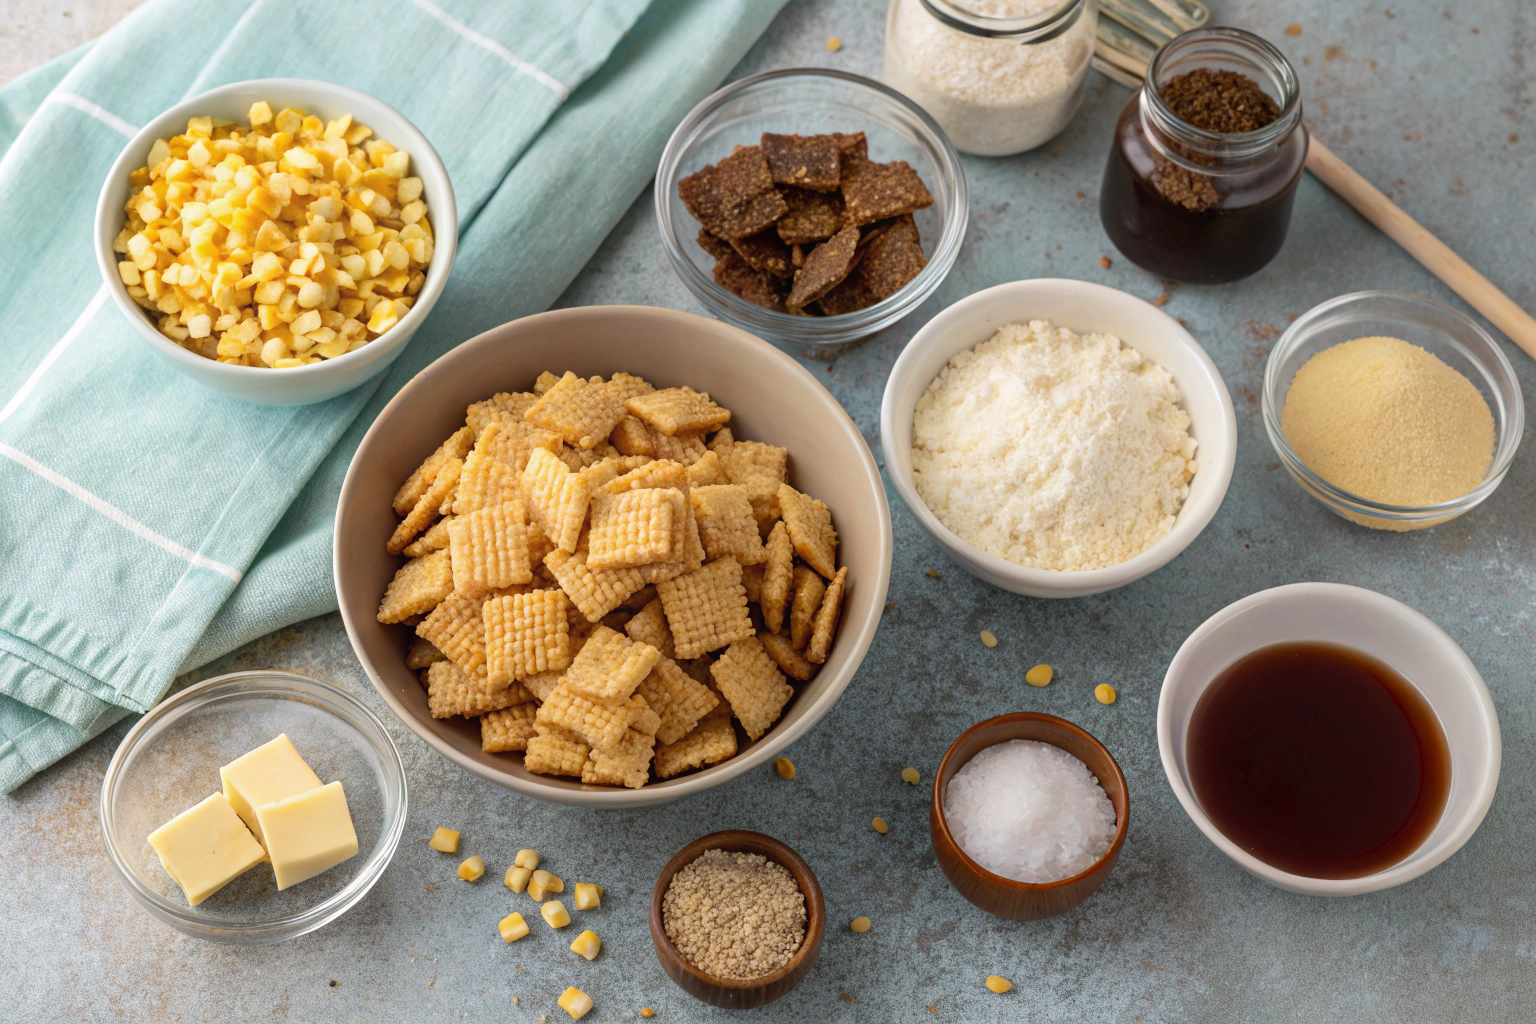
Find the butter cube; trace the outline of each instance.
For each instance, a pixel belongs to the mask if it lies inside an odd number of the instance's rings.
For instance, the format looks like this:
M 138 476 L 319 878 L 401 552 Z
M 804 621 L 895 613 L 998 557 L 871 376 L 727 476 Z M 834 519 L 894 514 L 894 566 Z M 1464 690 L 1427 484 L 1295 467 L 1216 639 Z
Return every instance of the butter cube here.
M 157 853 L 165 870 L 183 889 L 190 905 L 196 906 L 236 877 L 263 860 L 265 853 L 222 793 L 215 793 L 151 833 L 147 841 Z
M 255 808 L 321 787 L 321 781 L 297 752 L 286 734 L 279 734 L 276 738 L 248 752 L 220 769 L 225 797 L 259 842 L 266 845 Z
M 256 812 L 266 839 L 268 856 L 272 863 L 280 891 L 321 873 L 357 854 L 358 842 L 350 817 L 342 785 L 339 781 L 259 807 Z

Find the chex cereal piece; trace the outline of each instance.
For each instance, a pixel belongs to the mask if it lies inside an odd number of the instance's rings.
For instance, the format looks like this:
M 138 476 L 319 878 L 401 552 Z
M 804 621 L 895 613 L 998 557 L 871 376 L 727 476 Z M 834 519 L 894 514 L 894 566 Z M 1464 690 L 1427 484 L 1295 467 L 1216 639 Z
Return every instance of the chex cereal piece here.
M 836 139 L 830 135 L 799 136 L 764 133 L 761 137 L 760 144 L 769 167 L 770 175 L 775 184 L 803 188 L 825 193 L 835 192 L 839 187 L 841 175 L 841 151 Z
M 843 208 L 841 196 L 835 193 L 821 193 L 799 188 L 786 188 L 781 191 L 789 210 L 776 223 L 775 228 L 781 240 L 787 245 L 794 246 L 810 244 L 829 238 L 841 228 Z
M 729 449 L 735 442 L 732 432 L 729 427 L 722 427 L 710 440 L 707 446 L 711 450 L 723 455 L 724 451 Z
M 398 526 L 387 543 L 386 548 L 392 554 L 399 554 L 413 537 L 439 515 L 441 507 L 456 486 L 463 464 L 462 458 L 451 457 L 442 463 L 430 485 Z
M 796 565 L 793 577 L 794 597 L 791 609 L 791 637 L 795 649 L 803 649 L 809 641 L 812 632 L 815 615 L 825 594 L 826 585 L 818 574 L 803 566 Z
M 673 553 L 674 491 L 670 489 L 646 488 L 627 491 L 617 495 L 599 492 L 591 502 L 591 524 L 588 536 L 588 565 L 594 568 L 617 568 L 634 567 L 668 559 Z
M 712 271 L 713 280 L 721 287 L 745 301 L 761 307 L 781 312 L 786 312 L 784 291 L 781 280 L 754 268 L 734 250 L 717 261 Z
M 651 646 L 659 651 L 664 657 L 671 658 L 674 652 L 673 640 L 659 598 L 654 598 L 637 612 L 625 625 L 625 632 L 634 641 Z
M 724 239 L 740 238 L 767 229 L 787 208 L 776 190 L 766 160 L 759 146 L 739 147 L 733 154 L 678 182 L 679 195 L 689 212 L 715 235 Z
M 527 593 L 493 597 L 485 602 L 483 613 L 485 624 L 488 681 L 493 685 L 508 685 L 514 680 L 524 680 L 541 673 L 567 669 L 571 660 L 566 594 L 559 590 L 540 590 Z
M 759 603 L 765 624 L 770 632 L 777 633 L 781 631 L 793 577 L 793 549 L 785 522 L 781 521 L 775 524 L 765 545 L 766 556 L 763 581 Z
M 768 655 L 785 675 L 800 681 L 810 680 L 817 671 L 817 666 L 810 661 L 794 648 L 792 641 L 789 637 L 774 633 L 760 633 L 756 635 Z
M 866 135 L 862 132 L 850 133 L 832 132 L 832 136 L 837 142 L 841 151 L 842 159 L 845 163 L 851 159 L 867 160 L 868 154 Z
M 537 716 L 537 723 L 557 726 L 578 736 L 593 748 L 606 752 L 616 751 L 639 709 L 627 703 L 608 705 L 597 703 L 575 693 L 563 682 L 540 706 Z
M 449 516 L 453 514 L 458 490 L 458 483 L 456 480 L 453 485 L 448 489 L 441 503 L 436 511 L 437 515 L 443 517 Z M 460 467 L 460 476 L 462 476 L 462 464 Z
M 569 553 L 561 550 L 556 550 L 547 555 L 543 561 L 575 606 L 589 622 L 596 622 L 646 585 L 646 581 L 639 570 L 631 568 L 611 569 L 593 569 L 588 565 L 586 552 Z
M 749 636 L 732 643 L 726 651 L 711 667 L 711 675 L 730 703 L 734 713 L 752 741 L 760 738 L 777 719 L 794 692 L 757 637 Z
M 589 785 L 619 785 L 636 789 L 643 787 L 648 780 L 656 737 L 631 728 L 613 752 L 592 751 L 580 771 L 582 782 Z
M 750 604 L 758 604 L 761 600 L 761 587 L 764 576 L 764 567 L 762 563 L 742 566 L 742 579 L 744 589 Z
M 656 648 L 633 640 L 605 626 L 597 626 L 567 670 L 562 686 L 573 693 L 596 702 L 609 704 L 626 700 L 654 667 L 661 656 Z
M 405 547 L 402 553 L 409 558 L 417 558 L 435 551 L 448 548 L 450 541 L 448 530 L 449 526 L 455 517 L 449 516 L 440 520 Z
M 589 745 L 575 736 L 563 730 L 536 725 L 536 734 L 526 742 L 524 766 L 529 772 L 548 775 L 580 776 L 590 753 Z
M 788 453 L 786 449 L 760 442 L 746 441 L 735 441 L 716 454 L 726 475 L 731 483 L 747 485 L 757 481 L 771 481 L 776 492 L 777 485 L 786 481 Z
M 648 393 L 656 389 L 643 378 L 620 371 L 613 374 L 609 381 L 609 386 L 622 401 L 638 395 Z
M 829 580 L 835 575 L 837 534 L 832 524 L 830 512 L 825 504 L 793 489 L 787 484 L 782 484 L 778 492 L 778 500 L 791 542 L 799 556 Z
M 542 702 L 557 688 L 564 676 L 564 669 L 538 673 L 520 681 L 533 695 L 537 701 Z M 573 640 L 572 647 L 574 651 L 575 645 Z
M 616 456 L 606 458 L 580 471 L 588 484 L 589 492 L 595 495 L 612 481 L 652 462 L 652 458 L 643 456 Z
M 859 234 L 857 227 L 845 227 L 825 242 L 820 243 L 806 258 L 803 266 L 795 272 L 793 285 L 785 303 L 789 311 L 798 311 L 819 298 L 848 276 L 854 266 Z
M 552 453 L 559 453 L 564 447 L 562 436 L 558 433 L 537 427 L 507 413 L 496 412 L 492 421 L 477 439 L 475 450 L 483 452 L 506 464 L 520 475 L 534 449 L 541 448 Z
M 628 410 L 662 433 L 673 436 L 681 432 L 708 431 L 720 427 L 730 419 L 730 412 L 712 401 L 707 393 L 684 386 L 659 390 L 652 393 L 631 398 L 625 403 Z
M 534 725 L 537 706 L 534 702 L 526 702 L 484 714 L 480 717 L 482 744 L 482 750 L 486 752 L 509 752 L 526 750 L 529 740 L 535 736 Z
M 893 295 L 913 279 L 926 265 L 926 258 L 921 247 L 916 227 L 910 215 L 904 215 L 895 225 L 870 241 L 856 273 L 872 300 L 879 301 Z
M 704 432 L 680 432 L 676 435 L 671 436 L 658 432 L 654 433 L 654 446 L 657 458 L 672 461 L 688 468 L 708 454 L 703 438 Z
M 697 487 L 731 483 L 717 452 L 706 450 L 704 455 L 688 466 L 688 479 L 691 487 Z
M 581 449 L 562 444 L 560 448 L 555 454 L 574 472 L 580 472 L 610 458 L 617 457 L 621 454 L 605 439 L 592 449 Z
M 654 755 L 654 765 L 657 776 L 662 779 L 671 778 L 685 771 L 718 763 L 737 754 L 737 739 L 730 718 L 726 716 L 707 716 L 691 732 L 675 743 L 657 745 Z
M 586 481 L 578 474 L 573 472 L 555 456 L 541 448 L 533 452 L 521 478 L 522 488 L 528 511 L 543 533 L 556 547 L 568 552 L 575 552 L 588 507 L 589 497 Z
M 756 234 L 733 240 L 729 243 L 736 253 L 754 269 L 778 278 L 787 279 L 792 278 L 794 269 L 791 262 L 791 252 L 776 230 L 771 228 Z
M 480 595 L 490 590 L 532 582 L 532 573 L 529 563 L 522 502 L 514 500 L 456 517 L 450 528 L 450 542 L 455 590 L 468 595 Z
M 692 508 L 707 557 L 712 559 L 727 555 L 732 556 L 742 565 L 756 565 L 766 560 L 766 554 L 754 516 L 751 501 L 745 488 L 737 485 L 714 485 L 692 489 L 690 495 Z
M 458 430 L 440 445 L 411 475 L 399 490 L 393 500 L 393 506 L 397 514 L 403 516 L 412 510 L 428 489 L 444 464 L 451 458 L 464 459 L 475 442 L 476 432 L 466 427 Z
M 631 724 L 631 729 L 653 737 L 661 726 L 661 720 L 658 714 L 650 708 L 648 701 L 637 692 L 628 697 L 628 704 L 635 709 L 635 717 Z
M 612 445 L 625 456 L 657 456 L 653 433 L 643 421 L 626 411 L 610 435 L 609 440 Z
M 899 160 L 884 164 L 873 163 L 865 159 L 844 160 L 841 190 L 845 205 L 844 225 L 863 225 L 913 212 L 931 205 L 934 200 L 915 170 L 904 161 Z
M 498 423 L 491 423 L 482 434 L 474 449 L 466 458 L 460 477 L 453 511 L 461 515 L 514 498 L 521 500 L 518 480 L 519 474 L 510 463 L 499 457 L 505 448 L 503 427 Z
M 644 488 L 674 488 L 686 491 L 689 486 L 687 468 L 678 463 L 667 460 L 655 460 L 617 477 L 603 486 L 602 490 L 611 495 Z
M 657 584 L 657 591 L 671 629 L 678 658 L 688 659 L 696 657 L 752 635 L 753 629 L 741 580 L 741 567 L 730 555 L 707 563 L 698 569 Z
M 433 718 L 447 718 L 456 715 L 472 717 L 529 701 L 527 690 L 517 686 L 492 690 L 481 681 L 451 661 L 443 661 L 431 665 L 427 670 L 428 707 Z
M 717 707 L 720 701 L 710 690 L 689 676 L 670 658 L 662 657 L 637 689 L 637 693 L 661 719 L 655 735 L 661 743 L 675 743 L 686 735 L 698 721 Z
M 377 620 L 382 623 L 398 623 L 411 616 L 429 612 L 453 591 L 452 565 L 447 551 L 439 550 L 409 561 L 399 569 L 387 589 L 377 613 Z
M 541 371 L 535 382 L 533 389 L 533 393 L 540 397 L 544 394 L 557 383 L 561 379 L 548 371 Z
M 471 404 L 466 411 L 466 422 L 469 429 L 478 437 L 488 425 L 506 415 L 521 420 L 538 399 L 538 395 L 526 392 L 512 393 L 501 392 L 494 395 L 489 399 Z
M 481 609 L 482 597 L 453 593 L 443 600 L 416 628 L 417 634 L 433 644 L 464 671 L 472 675 L 483 672 L 485 663 L 484 625 Z
M 530 517 L 525 525 L 525 534 L 528 548 L 530 565 L 538 567 L 542 565 L 547 555 L 557 549 L 544 533 L 536 521 Z
M 581 449 L 591 449 L 607 438 L 624 414 L 624 400 L 621 392 L 598 380 L 584 380 L 568 370 L 557 384 L 544 393 L 524 415 L 528 422 L 560 434 L 568 444 Z
M 829 653 L 835 633 L 846 584 L 847 566 L 839 570 L 827 588 L 813 621 L 813 631 L 806 648 L 805 656 L 808 661 L 818 664 L 824 663 Z
M 407 651 L 405 661 L 406 667 L 414 671 L 424 669 L 437 662 L 446 660 L 446 656 L 428 641 L 420 637 L 414 637 Z

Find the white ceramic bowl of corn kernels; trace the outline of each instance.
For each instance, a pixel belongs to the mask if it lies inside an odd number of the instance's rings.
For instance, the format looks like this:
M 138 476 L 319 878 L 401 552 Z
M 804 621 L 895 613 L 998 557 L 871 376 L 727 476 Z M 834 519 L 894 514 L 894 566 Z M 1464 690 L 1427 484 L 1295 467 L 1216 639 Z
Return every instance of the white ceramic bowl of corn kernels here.
M 925 528 L 936 538 L 949 558 L 967 572 L 1005 590 L 1036 597 L 1063 598 L 1090 595 L 1124 586 L 1162 567 L 1183 551 L 1214 517 L 1230 484 L 1236 453 L 1236 420 L 1230 395 L 1216 367 L 1199 343 L 1172 317 L 1140 298 L 1100 284 L 1062 279 L 1034 279 L 1001 284 L 971 295 L 937 314 L 908 344 L 892 369 L 882 401 L 881 436 L 886 468 L 899 494 Z M 1197 467 L 1189 493 L 1170 531 L 1141 553 L 1117 565 L 1085 571 L 1057 571 L 1025 567 L 974 546 L 949 529 L 925 503 L 916 488 L 911 455 L 915 409 L 927 388 L 952 357 L 991 338 L 1005 324 L 1043 320 L 1079 333 L 1108 333 L 1167 370 L 1177 384 L 1197 447 Z
M 428 315 L 443 291 L 455 258 L 458 223 L 454 195 L 447 169 L 425 135 L 393 107 L 363 92 L 326 82 L 300 79 L 260 79 L 226 85 L 182 101 L 147 124 L 128 142 L 104 180 L 95 215 L 96 256 L 107 290 L 121 311 L 156 355 L 199 384 L 240 400 L 269 405 L 304 405 L 326 400 L 359 386 L 387 368 Z M 420 178 L 435 247 L 413 306 L 395 325 L 359 349 L 308 365 L 278 368 L 225 364 L 188 350 L 162 334 L 146 310 L 131 298 L 118 267 L 125 258 L 113 245 L 125 222 L 125 207 L 133 188 L 128 176 L 143 166 L 154 143 L 185 132 L 189 118 L 207 116 L 248 125 L 251 105 L 264 100 L 275 113 L 288 106 L 330 121 L 350 113 L 355 123 L 371 127 L 374 137 L 410 154 L 408 175 Z

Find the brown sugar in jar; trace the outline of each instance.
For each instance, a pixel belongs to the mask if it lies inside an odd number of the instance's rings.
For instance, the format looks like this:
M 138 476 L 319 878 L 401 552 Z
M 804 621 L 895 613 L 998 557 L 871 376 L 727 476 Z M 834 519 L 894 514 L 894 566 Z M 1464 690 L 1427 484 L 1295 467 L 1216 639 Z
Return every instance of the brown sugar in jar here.
M 1295 72 L 1281 53 L 1258 36 L 1237 29 L 1215 28 L 1188 32 L 1162 47 L 1148 67 L 1148 83 L 1127 105 L 1118 121 L 1100 193 L 1100 218 L 1112 242 L 1130 261 L 1162 277 L 1194 283 L 1220 283 L 1244 278 L 1265 266 L 1283 246 L 1308 144 Z

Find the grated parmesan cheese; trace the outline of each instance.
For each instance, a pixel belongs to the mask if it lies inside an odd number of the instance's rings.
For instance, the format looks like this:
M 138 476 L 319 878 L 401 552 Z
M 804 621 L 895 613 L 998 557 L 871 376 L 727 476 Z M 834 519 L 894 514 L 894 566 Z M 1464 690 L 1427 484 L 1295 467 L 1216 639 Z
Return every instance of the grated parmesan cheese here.
M 1037 569 L 1080 571 L 1117 565 L 1144 551 L 1171 530 L 1197 467 L 1189 417 L 1179 406 L 1181 395 L 1169 372 L 1109 334 L 1080 335 L 1042 320 L 1005 325 L 989 340 L 952 358 L 919 400 L 914 417 L 913 471 L 918 494 L 940 520 L 969 544 L 1017 564 Z

